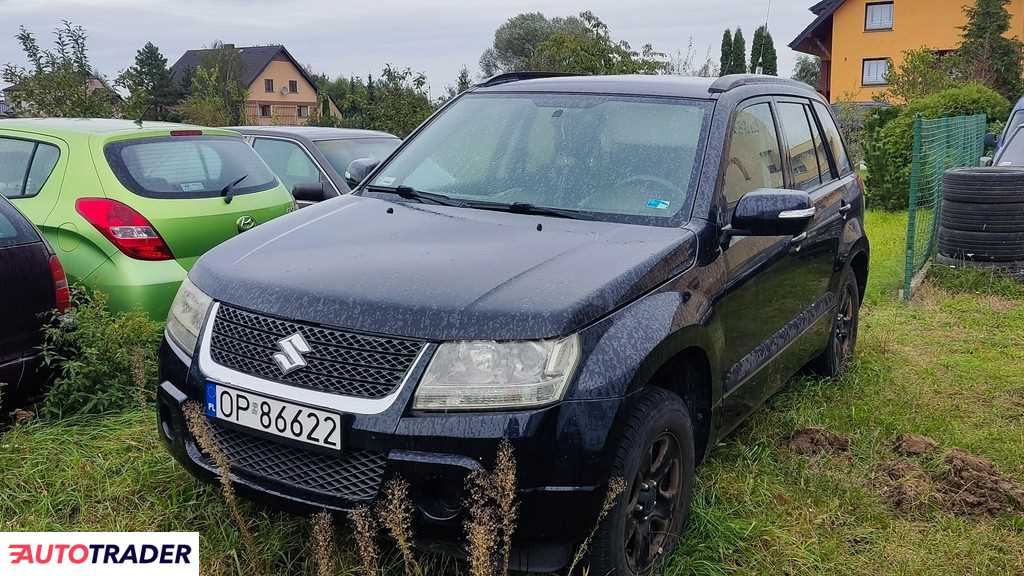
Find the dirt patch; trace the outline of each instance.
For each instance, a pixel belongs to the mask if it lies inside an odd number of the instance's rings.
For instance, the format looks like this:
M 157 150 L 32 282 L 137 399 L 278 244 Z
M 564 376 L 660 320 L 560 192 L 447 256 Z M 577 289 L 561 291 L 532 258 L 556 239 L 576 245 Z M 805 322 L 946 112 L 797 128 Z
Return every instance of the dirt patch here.
M 831 454 L 848 451 L 850 443 L 849 438 L 834 433 L 819 427 L 810 427 L 795 431 L 786 442 L 786 446 L 794 453 L 805 455 L 812 455 Z
M 999 472 L 992 462 L 958 449 L 948 451 L 943 460 L 948 468 L 938 481 L 938 488 L 944 508 L 953 513 L 971 516 L 992 515 L 1007 513 L 1024 517 L 1024 486 Z
M 905 434 L 896 438 L 894 445 L 894 450 L 899 454 L 911 456 L 915 456 L 933 453 L 938 449 L 938 444 L 930 438 L 924 436 L 913 434 Z
M 901 460 L 893 460 L 880 465 L 876 468 L 875 476 L 883 501 L 894 509 L 905 512 L 915 511 L 923 508 L 934 498 L 935 487 L 928 473 L 918 464 Z

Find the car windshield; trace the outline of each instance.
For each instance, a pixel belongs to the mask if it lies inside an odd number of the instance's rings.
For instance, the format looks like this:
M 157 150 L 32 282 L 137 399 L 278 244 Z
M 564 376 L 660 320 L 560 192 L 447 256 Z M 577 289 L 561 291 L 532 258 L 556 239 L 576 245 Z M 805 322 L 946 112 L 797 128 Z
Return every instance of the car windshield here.
M 1024 129 L 1018 127 L 1015 131 L 1011 132 L 1008 139 L 1000 149 L 993 163 L 996 166 L 1024 166 Z
M 400 138 L 384 138 L 362 138 L 314 141 L 314 143 L 327 159 L 336 172 L 343 175 L 346 171 L 351 161 L 360 158 L 371 158 L 383 162 L 401 143 Z
M 133 192 L 142 196 L 162 198 L 195 198 L 221 195 L 224 187 L 246 175 L 230 192 L 235 196 L 270 189 L 277 185 L 277 180 L 253 149 L 240 138 L 211 136 L 168 136 L 115 142 L 105 146 L 105 154 L 109 164 L 123 185 Z
M 413 139 L 369 182 L 370 186 L 387 187 L 407 186 L 419 191 L 445 195 L 457 200 L 529 205 L 585 213 L 604 220 L 670 225 L 690 202 L 699 169 L 698 154 L 705 139 L 711 102 L 702 100 L 604 95 L 499 93 L 466 95 L 455 102 Z

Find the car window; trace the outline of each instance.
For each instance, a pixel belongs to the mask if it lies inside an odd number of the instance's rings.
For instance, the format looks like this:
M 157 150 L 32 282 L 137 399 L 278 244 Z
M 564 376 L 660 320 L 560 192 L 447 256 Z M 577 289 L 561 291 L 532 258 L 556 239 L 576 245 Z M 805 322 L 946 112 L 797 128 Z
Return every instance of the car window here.
M 793 173 L 793 186 L 798 189 L 807 190 L 818 187 L 821 182 L 821 174 L 822 170 L 819 164 L 817 142 L 811 130 L 808 107 L 803 104 L 788 102 L 781 102 L 778 106 L 781 127 L 786 136 Z M 827 162 L 824 170 L 828 169 Z
M 723 186 L 723 193 L 730 208 L 734 206 L 743 195 L 754 190 L 764 188 L 782 188 L 784 184 L 781 157 L 781 150 L 770 104 L 765 102 L 749 106 L 737 112 L 731 136 Z
M 106 145 L 104 152 L 109 164 L 121 183 L 129 190 L 142 196 L 161 198 L 193 198 L 218 196 L 223 188 L 243 176 L 247 176 L 233 188 L 233 194 L 238 195 L 267 190 L 277 185 L 277 180 L 252 149 L 242 139 L 224 136 L 170 136 L 120 141 Z
M 1020 124 L 1024 123 L 1024 109 L 1019 109 L 1013 112 L 1006 125 L 1005 135 L 1007 139 L 1013 134 Z
M 360 158 L 371 158 L 382 162 L 401 144 L 401 140 L 396 138 L 357 138 L 355 139 L 344 139 L 315 141 L 314 143 L 321 152 L 327 159 L 336 172 L 343 175 L 346 171 L 351 161 Z
M 59 149 L 52 145 L 19 139 L 7 138 L 0 138 L 0 194 L 10 198 L 33 196 L 39 193 L 59 159 Z
M 320 182 L 320 171 L 307 154 L 299 145 L 289 141 L 264 138 L 256 138 L 253 145 L 255 150 L 280 179 L 290 193 L 297 184 L 314 184 Z
M 6 200 L 0 198 L 0 248 L 35 242 L 39 241 L 39 237 L 35 230 L 25 218 Z
M 827 106 L 818 101 L 814 101 L 813 105 L 817 113 L 818 118 L 824 131 L 826 140 L 830 149 L 838 171 L 838 176 L 843 176 L 850 172 L 852 168 L 847 154 L 845 150 L 839 130 Z
M 547 93 L 497 93 L 464 95 L 401 148 L 370 183 L 379 186 L 404 185 L 461 199 L 505 204 L 526 203 L 541 207 L 581 211 L 600 219 L 667 226 L 688 204 L 696 185 L 697 155 L 705 139 L 711 103 L 703 100 Z
M 997 166 L 1024 166 L 1024 129 L 1017 128 L 1009 133 L 1007 139 L 994 158 L 993 164 Z

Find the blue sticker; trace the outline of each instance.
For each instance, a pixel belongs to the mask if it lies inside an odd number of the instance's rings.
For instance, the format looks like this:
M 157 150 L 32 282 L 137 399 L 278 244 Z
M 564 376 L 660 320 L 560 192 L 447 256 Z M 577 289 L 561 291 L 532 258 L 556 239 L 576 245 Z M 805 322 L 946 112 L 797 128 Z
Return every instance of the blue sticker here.
M 646 205 L 648 208 L 662 210 L 666 210 L 670 207 L 670 202 L 665 200 L 657 199 L 649 199 Z
M 212 417 L 216 417 L 216 386 L 208 382 L 206 390 L 206 415 Z

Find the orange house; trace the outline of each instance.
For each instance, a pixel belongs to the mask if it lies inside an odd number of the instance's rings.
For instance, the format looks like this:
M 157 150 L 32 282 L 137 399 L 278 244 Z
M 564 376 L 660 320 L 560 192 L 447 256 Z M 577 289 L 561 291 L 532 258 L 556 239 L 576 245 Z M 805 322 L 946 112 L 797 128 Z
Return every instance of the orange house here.
M 248 95 L 246 103 L 246 121 L 253 125 L 306 125 L 311 114 L 315 114 L 325 100 L 335 118 L 341 116 L 339 109 L 329 98 L 321 99 L 315 81 L 308 73 L 292 56 L 285 47 L 280 45 L 258 46 L 236 48 L 231 44 L 225 44 L 224 48 L 235 49 L 239 52 L 244 68 L 243 81 L 248 87 Z M 187 50 L 171 68 L 172 78 L 177 82 L 183 81 L 201 62 L 203 57 L 210 50 Z
M 926 47 L 937 52 L 952 51 L 961 43 L 961 28 L 966 22 L 963 7 L 975 4 L 973 0 L 822 0 L 809 9 L 817 17 L 789 46 L 794 50 L 819 57 L 822 63 L 819 89 L 830 101 L 845 100 L 869 102 L 886 87 L 885 76 L 890 67 L 898 67 L 902 62 L 904 51 Z M 1011 29 L 1008 35 L 1024 39 L 1024 0 L 1011 0 L 1007 7 L 1011 15 Z

